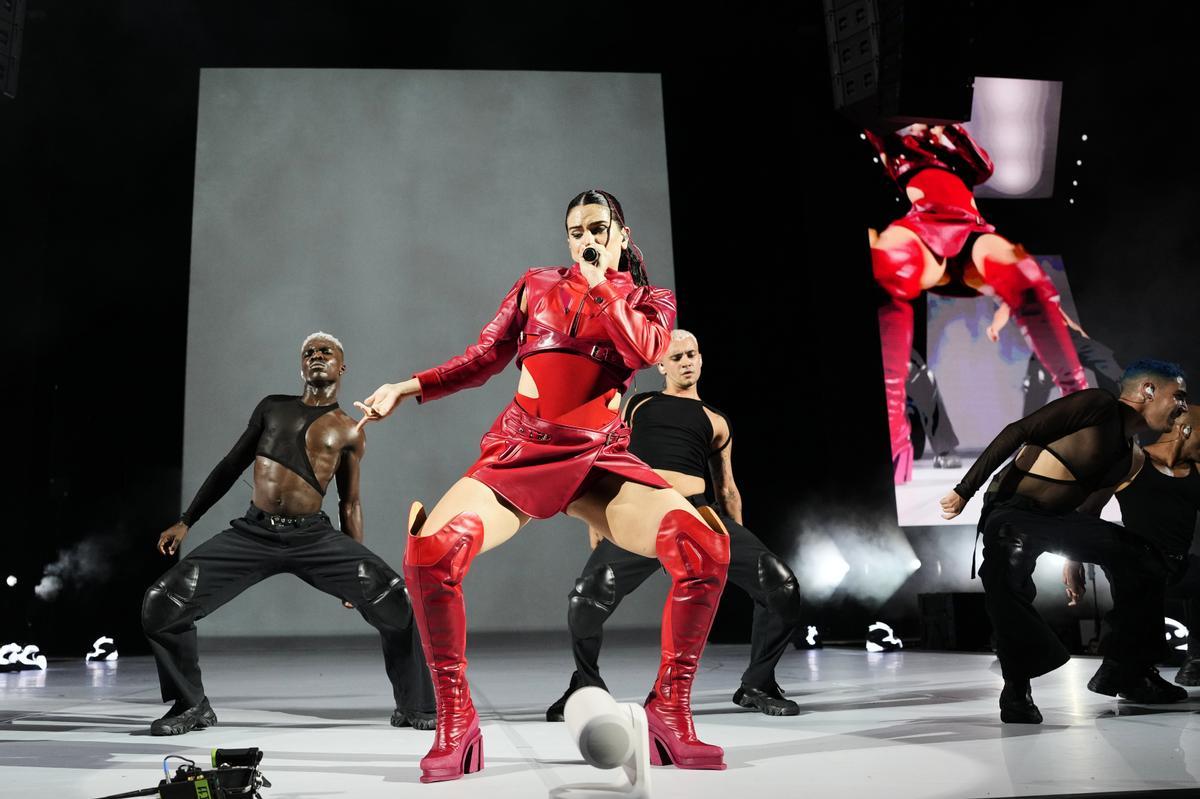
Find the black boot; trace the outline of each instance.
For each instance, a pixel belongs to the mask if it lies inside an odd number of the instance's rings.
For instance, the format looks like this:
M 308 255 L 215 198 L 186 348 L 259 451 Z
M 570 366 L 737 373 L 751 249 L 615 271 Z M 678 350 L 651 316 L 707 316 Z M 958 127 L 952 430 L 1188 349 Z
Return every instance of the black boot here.
M 756 709 L 765 715 L 776 716 L 798 716 L 800 711 L 797 703 L 784 697 L 783 692 L 778 685 L 773 682 L 768 688 L 762 689 L 753 688 L 742 684 L 731 698 L 733 702 L 742 707 Z
M 1002 722 L 1009 723 L 1040 724 L 1043 719 L 1042 715 L 1032 699 L 1029 679 L 1006 679 L 999 700 Z
M 192 707 L 184 707 L 181 700 L 176 702 L 166 715 L 152 722 L 150 728 L 151 735 L 156 736 L 181 735 L 195 729 L 203 729 L 217 724 L 217 718 L 206 696 L 196 705 Z
M 1148 666 L 1131 672 L 1112 659 L 1105 658 L 1100 667 L 1088 683 L 1088 689 L 1097 693 L 1110 696 L 1116 696 L 1144 704 L 1162 704 L 1188 700 L 1187 691 L 1166 681 L 1153 666 Z
M 1140 703 L 1151 704 L 1164 704 L 1189 700 L 1188 692 L 1184 688 L 1170 683 L 1161 676 L 1156 668 L 1151 666 L 1146 668 L 1141 674 L 1134 679 L 1127 682 L 1120 694 L 1123 698 Z
M 581 687 L 585 687 L 578 673 L 579 672 L 573 672 L 568 688 L 561 697 L 550 706 L 546 712 L 546 720 L 549 722 L 563 722 L 565 719 L 565 706 L 570 696 Z M 597 686 L 607 690 L 605 685 Z
M 397 708 L 393 711 L 390 721 L 391 726 L 399 728 L 410 726 L 414 729 L 427 731 L 436 729 L 436 712 L 426 712 L 410 710 L 404 710 Z
M 1200 686 L 1200 656 L 1189 656 L 1177 673 L 1174 680 L 1178 685 L 1191 687 L 1196 686 Z

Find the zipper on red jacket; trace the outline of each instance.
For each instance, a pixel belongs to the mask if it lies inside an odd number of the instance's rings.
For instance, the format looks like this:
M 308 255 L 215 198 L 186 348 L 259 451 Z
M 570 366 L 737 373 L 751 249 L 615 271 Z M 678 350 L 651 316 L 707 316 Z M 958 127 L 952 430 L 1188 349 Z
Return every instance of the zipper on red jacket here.
M 576 333 L 579 318 L 587 298 L 586 293 L 582 298 L 573 318 L 569 328 L 568 335 L 573 337 Z

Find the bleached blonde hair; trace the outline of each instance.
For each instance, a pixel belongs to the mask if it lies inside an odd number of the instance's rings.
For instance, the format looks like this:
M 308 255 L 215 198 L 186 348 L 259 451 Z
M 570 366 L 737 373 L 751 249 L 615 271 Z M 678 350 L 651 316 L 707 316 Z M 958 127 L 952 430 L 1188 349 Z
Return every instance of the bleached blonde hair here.
M 676 329 L 672 331 L 671 336 L 672 340 L 679 341 L 689 339 L 696 341 L 698 347 L 698 338 L 692 333 L 683 329 Z
M 302 354 L 309 343 L 317 339 L 324 339 L 334 343 L 345 355 L 345 349 L 341 341 L 335 336 L 323 331 L 317 331 L 308 335 L 302 342 L 300 350 Z

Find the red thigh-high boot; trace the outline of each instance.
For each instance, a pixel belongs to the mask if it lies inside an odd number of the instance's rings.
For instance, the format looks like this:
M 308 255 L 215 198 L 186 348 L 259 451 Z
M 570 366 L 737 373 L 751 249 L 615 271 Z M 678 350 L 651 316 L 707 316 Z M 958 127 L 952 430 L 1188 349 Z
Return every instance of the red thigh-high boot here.
M 886 248 L 876 247 L 871 248 L 873 272 L 876 281 L 892 298 L 878 309 L 886 401 L 895 483 L 902 484 L 911 480 L 913 455 L 906 401 L 906 391 L 913 337 L 913 310 L 909 302 L 919 296 L 921 291 L 920 281 L 925 261 L 924 251 L 918 239 L 909 239 L 898 245 Z
M 1034 260 L 1017 247 L 1019 260 L 1014 264 L 986 257 L 983 264 L 984 280 L 1009 307 L 1013 317 L 1032 348 L 1035 355 L 1064 395 L 1087 388 L 1087 382 L 1075 348 L 1061 313 L 1058 292 L 1053 283 Z
M 649 728 L 652 764 L 694 769 L 724 769 L 723 751 L 719 746 L 703 743 L 696 736 L 690 708 L 690 694 L 695 672 L 719 602 L 729 563 L 729 540 L 719 520 L 710 511 L 708 525 L 685 510 L 672 510 L 661 520 L 656 542 L 657 555 L 672 581 L 662 620 L 662 658 L 656 681 L 645 705 Z
M 431 536 L 416 536 L 425 519 L 424 510 L 415 502 L 410 513 L 409 534 L 403 564 L 407 587 L 436 694 L 437 719 L 434 745 L 420 763 L 423 783 L 451 780 L 483 769 L 483 748 L 478 715 L 472 702 L 465 674 L 467 662 L 465 656 L 466 629 L 465 610 L 461 582 L 483 542 L 483 522 L 476 513 L 461 513 Z

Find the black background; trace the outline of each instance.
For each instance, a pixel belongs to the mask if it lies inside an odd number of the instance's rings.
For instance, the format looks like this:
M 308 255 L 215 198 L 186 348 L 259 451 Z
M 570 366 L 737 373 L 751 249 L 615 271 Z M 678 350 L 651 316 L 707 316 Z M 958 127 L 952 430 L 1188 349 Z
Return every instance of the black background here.
M 139 597 L 166 564 L 152 549 L 158 533 L 178 515 L 191 212 L 199 68 L 207 66 L 525 69 L 662 72 L 680 325 L 698 333 L 706 355 L 704 396 L 731 414 L 737 429 L 737 474 L 750 527 L 776 546 L 806 532 L 795 522 L 865 512 L 881 526 L 894 525 L 875 308 L 864 224 L 885 225 L 897 206 L 855 127 L 833 112 L 820 4 L 655 18 L 611 4 L 564 4 L 533 17 L 502 6 L 450 18 L 393 5 L 30 0 L 18 98 L 0 101 L 0 178 L 4 199 L 1 259 L 6 286 L 6 426 L 10 477 L 1 572 L 19 577 L 17 590 L 0 586 L 0 639 L 38 642 L 45 651 L 75 654 L 101 632 L 116 635 L 123 650 L 137 650 Z M 1084 325 L 1126 360 L 1148 355 L 1180 361 L 1193 372 L 1197 301 L 1195 66 L 1185 39 L 1197 15 L 1174 4 L 1140 4 L 1120 17 L 1101 18 L 1092 4 L 990 2 L 976 2 L 974 74 L 1064 80 L 1057 192 L 1052 200 L 979 202 L 989 221 L 1033 252 L 1064 254 Z M 110 568 L 72 584 L 54 604 L 33 600 L 29 591 L 59 551 L 90 537 Z M 839 596 L 812 612 L 830 635 L 853 634 L 873 610 Z M 729 597 L 715 631 L 723 639 L 744 635 L 745 608 Z M 579 564 L 564 564 L 563 594 Z

